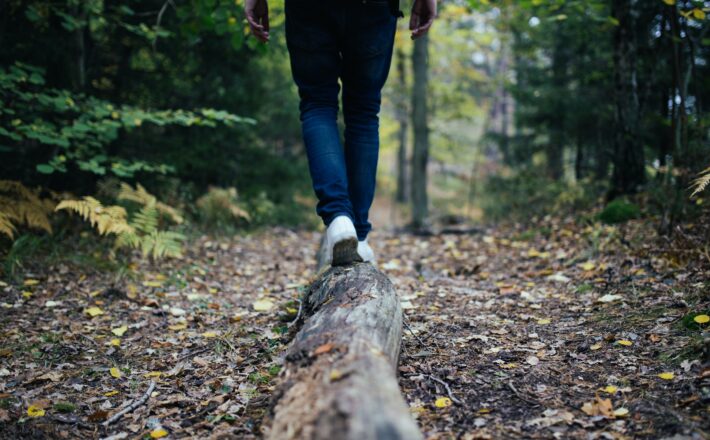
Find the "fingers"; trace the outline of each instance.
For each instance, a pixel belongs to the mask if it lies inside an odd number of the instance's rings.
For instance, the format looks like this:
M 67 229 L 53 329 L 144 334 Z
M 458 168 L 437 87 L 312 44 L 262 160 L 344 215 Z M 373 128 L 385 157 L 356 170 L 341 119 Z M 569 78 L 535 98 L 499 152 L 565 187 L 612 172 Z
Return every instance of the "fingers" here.
M 265 16 L 258 19 L 254 17 L 253 13 L 247 13 L 246 16 L 248 22 L 252 33 L 258 40 L 265 43 L 269 41 L 269 32 L 268 15 Z M 261 22 L 262 24 L 258 23 Z
M 432 25 L 434 20 L 434 16 L 430 16 L 424 23 L 420 23 L 420 19 L 418 18 L 417 22 L 414 23 L 414 27 L 410 22 L 410 30 L 412 31 L 411 38 L 416 39 L 420 37 L 428 32 Z M 414 20 L 414 15 L 412 17 Z

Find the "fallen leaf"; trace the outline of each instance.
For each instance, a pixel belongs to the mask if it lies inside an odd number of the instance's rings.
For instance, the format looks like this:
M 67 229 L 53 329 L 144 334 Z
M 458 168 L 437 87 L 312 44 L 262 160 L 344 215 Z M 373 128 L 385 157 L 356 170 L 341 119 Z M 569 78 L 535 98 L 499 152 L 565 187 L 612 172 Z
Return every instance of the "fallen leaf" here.
M 602 344 L 601 343 L 597 343 L 590 346 L 590 350 L 596 351 L 602 348 Z
M 623 299 L 622 295 L 608 294 L 597 299 L 597 302 L 606 303 L 612 302 Z
M 161 287 L 163 283 L 160 281 L 145 281 L 141 284 L 146 287 Z
M 115 346 L 120 346 L 121 342 L 121 340 L 117 338 L 112 338 L 110 342 L 110 345 Z
M 675 376 L 673 372 L 665 372 L 658 374 L 658 377 L 664 380 L 670 380 L 674 379 Z
M 537 324 L 542 325 L 547 325 L 551 323 L 551 320 L 549 319 L 539 319 L 537 322 Z
M 209 332 L 206 332 L 202 333 L 202 336 L 206 338 L 214 338 L 218 336 L 219 335 L 215 332 L 207 331 Z
M 88 308 L 83 311 L 91 317 L 95 317 L 104 314 L 103 310 L 98 307 L 94 306 Z
M 110 375 L 115 378 L 121 378 L 122 375 L 119 369 L 115 367 L 111 367 L 109 371 L 110 371 Z
M 150 432 L 150 437 L 154 439 L 158 439 L 163 437 L 167 437 L 168 433 L 165 429 L 161 428 L 157 428 Z
M 253 305 L 254 310 L 257 311 L 265 312 L 270 310 L 273 308 L 274 304 L 271 300 L 267 299 L 262 299 L 264 300 L 259 300 L 254 302 Z
M 128 329 L 127 325 L 123 325 L 123 326 L 116 328 L 112 329 L 111 332 L 115 335 L 120 337 L 123 336 Z
M 584 403 L 581 409 L 584 413 L 590 416 L 598 416 L 613 417 L 613 408 L 612 403 L 610 399 L 603 399 L 595 395 L 595 399 L 593 401 Z
M 168 328 L 171 330 L 176 331 L 183 330 L 187 328 L 187 324 L 183 323 L 179 324 L 170 325 Z
M 628 415 L 629 411 L 627 408 L 622 408 L 619 408 L 613 411 L 613 415 L 616 417 L 624 417 Z
M 318 347 L 314 350 L 314 355 L 318 355 L 326 353 L 330 351 L 334 348 L 334 344 L 330 343 L 326 343 Z
M 25 279 L 23 285 L 26 286 L 33 286 L 39 284 L 39 281 L 35 279 Z
M 633 344 L 633 342 L 628 340 L 617 340 L 616 343 L 623 346 L 632 346 Z
M 145 378 L 153 378 L 151 377 L 157 378 L 161 376 L 162 374 L 162 372 L 153 371 L 145 374 L 144 375 Z
M 596 266 L 594 262 L 590 261 L 578 265 L 583 270 L 587 272 L 594 270 Z
M 108 412 L 104 410 L 98 410 L 88 416 L 88 420 L 92 422 L 100 422 L 106 420 L 108 417 Z
M 529 365 L 535 366 L 539 364 L 540 360 L 535 356 L 531 356 L 527 358 L 526 361 Z
M 604 388 L 600 390 L 602 391 L 609 394 L 615 394 L 618 390 L 617 386 L 609 385 Z
M 117 390 L 114 390 L 104 393 L 105 398 L 106 397 L 110 397 L 119 394 L 119 392 Z
M 450 398 L 446 397 L 439 397 L 441 398 L 437 398 L 435 402 L 435 406 L 438 408 L 444 408 L 448 407 L 452 405 L 452 402 Z
M 45 410 L 42 408 L 34 404 L 31 404 L 27 409 L 27 415 L 30 417 L 41 417 L 45 415 Z
M 693 318 L 694 321 L 699 324 L 704 324 L 710 322 L 710 316 L 709 316 L 705 314 L 700 314 L 702 315 L 698 315 Z

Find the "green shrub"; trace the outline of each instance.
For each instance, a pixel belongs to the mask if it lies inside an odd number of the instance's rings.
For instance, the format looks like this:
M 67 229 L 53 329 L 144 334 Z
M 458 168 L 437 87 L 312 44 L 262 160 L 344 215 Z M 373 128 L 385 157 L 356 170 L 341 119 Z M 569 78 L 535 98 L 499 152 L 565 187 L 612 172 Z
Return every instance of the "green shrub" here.
M 598 215 L 597 218 L 607 224 L 614 224 L 623 223 L 630 220 L 640 218 L 641 214 L 640 208 L 635 204 L 622 199 L 616 199 L 608 204 Z

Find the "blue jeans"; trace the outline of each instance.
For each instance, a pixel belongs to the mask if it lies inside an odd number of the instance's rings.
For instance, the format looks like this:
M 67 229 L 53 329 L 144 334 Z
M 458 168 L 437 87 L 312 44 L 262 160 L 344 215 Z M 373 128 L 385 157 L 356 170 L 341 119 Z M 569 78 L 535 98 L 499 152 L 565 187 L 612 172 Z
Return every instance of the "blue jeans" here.
M 346 215 L 352 219 L 359 239 L 364 240 L 372 227 L 367 218 L 374 196 L 379 147 L 379 114 L 381 99 L 381 90 L 389 73 L 396 27 L 396 18 L 392 13 L 389 0 L 286 0 L 286 36 L 293 76 L 299 91 L 302 130 L 314 190 L 318 199 L 317 212 L 327 226 L 338 215 Z M 343 89 L 344 149 L 337 124 L 340 86 L 339 79 Z

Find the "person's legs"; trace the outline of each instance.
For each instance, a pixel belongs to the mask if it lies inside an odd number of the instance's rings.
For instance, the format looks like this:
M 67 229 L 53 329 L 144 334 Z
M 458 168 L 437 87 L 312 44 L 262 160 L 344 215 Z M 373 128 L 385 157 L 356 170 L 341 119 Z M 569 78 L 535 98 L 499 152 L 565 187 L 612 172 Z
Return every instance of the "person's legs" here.
M 349 3 L 348 19 L 343 37 L 342 58 L 343 107 L 345 123 L 345 158 L 350 202 L 353 208 L 354 222 L 359 241 L 365 240 L 371 228 L 368 215 L 374 196 L 379 148 L 379 114 L 381 99 L 381 90 L 389 73 L 396 26 L 396 17 L 392 15 L 388 1 L 370 0 L 366 2 L 355 2 Z
M 293 77 L 298 87 L 301 100 L 300 107 L 303 137 L 307 153 L 310 171 L 314 190 L 318 199 L 317 213 L 328 226 L 336 216 L 345 215 L 355 220 L 353 209 L 348 191 L 348 184 L 344 153 L 337 125 L 339 85 L 338 80 L 341 71 L 342 63 L 338 45 L 334 8 L 330 4 L 311 0 L 286 0 L 286 34 L 292 69 Z

